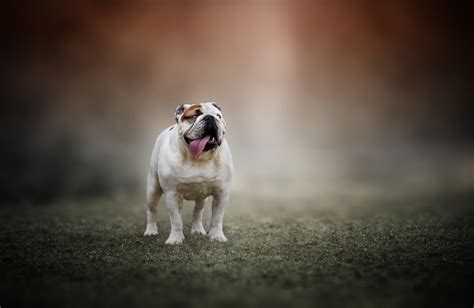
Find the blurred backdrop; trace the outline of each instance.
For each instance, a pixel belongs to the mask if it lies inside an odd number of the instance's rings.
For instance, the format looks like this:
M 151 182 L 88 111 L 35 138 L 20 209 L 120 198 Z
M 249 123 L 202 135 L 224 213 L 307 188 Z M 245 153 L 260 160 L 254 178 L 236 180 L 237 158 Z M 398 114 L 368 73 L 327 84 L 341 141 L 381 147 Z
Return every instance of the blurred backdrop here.
M 3 5 L 2 100 L 1 203 L 23 202 L 38 204 L 60 199 L 126 195 L 143 193 L 150 154 L 156 137 L 160 131 L 172 124 L 175 107 L 180 104 L 216 101 L 222 106 L 228 125 L 228 138 L 235 160 L 234 192 L 239 195 L 313 198 L 320 193 L 364 193 L 379 189 L 385 193 L 430 189 L 471 189 L 474 184 L 472 81 L 474 47 L 467 7 L 410 1 L 109 1 L 20 1 Z

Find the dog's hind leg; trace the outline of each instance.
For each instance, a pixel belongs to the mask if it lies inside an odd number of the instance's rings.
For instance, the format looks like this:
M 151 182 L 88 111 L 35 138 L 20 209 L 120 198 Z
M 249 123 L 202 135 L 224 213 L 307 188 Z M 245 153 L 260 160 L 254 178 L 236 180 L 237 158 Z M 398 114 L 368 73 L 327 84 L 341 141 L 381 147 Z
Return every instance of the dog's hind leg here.
M 157 220 L 157 205 L 162 193 L 162 189 L 159 184 L 157 176 L 150 171 L 148 175 L 147 184 L 146 194 L 147 212 L 147 223 L 146 230 L 144 234 L 145 236 L 150 235 L 158 235 Z
M 196 201 L 193 213 L 193 218 L 191 230 L 191 234 L 203 235 L 207 234 L 202 224 L 203 211 L 205 204 L 205 199 L 199 199 L 201 200 L 196 200 Z

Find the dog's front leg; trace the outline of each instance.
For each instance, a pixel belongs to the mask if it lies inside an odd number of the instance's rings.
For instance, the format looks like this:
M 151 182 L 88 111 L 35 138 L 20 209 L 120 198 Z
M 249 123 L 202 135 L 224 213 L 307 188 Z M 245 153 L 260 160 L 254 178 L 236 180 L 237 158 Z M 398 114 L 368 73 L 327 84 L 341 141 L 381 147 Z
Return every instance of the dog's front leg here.
M 176 194 L 177 193 L 172 191 L 165 193 L 165 197 L 166 207 L 168 208 L 170 220 L 171 227 L 171 231 L 169 237 L 164 244 L 181 244 L 184 239 L 182 218 L 181 217 L 181 211 L 183 199 Z
M 226 242 L 227 239 L 223 232 L 223 222 L 225 207 L 228 201 L 229 197 L 229 193 L 228 189 L 224 189 L 218 191 L 213 194 L 212 210 L 211 223 L 211 227 L 209 233 L 210 240 L 213 241 Z

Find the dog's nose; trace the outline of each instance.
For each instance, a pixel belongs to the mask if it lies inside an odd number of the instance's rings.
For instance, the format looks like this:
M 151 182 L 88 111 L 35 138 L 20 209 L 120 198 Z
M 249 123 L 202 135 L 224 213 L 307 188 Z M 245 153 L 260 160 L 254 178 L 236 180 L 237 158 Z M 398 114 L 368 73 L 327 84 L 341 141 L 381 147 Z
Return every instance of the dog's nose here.
M 211 122 L 215 120 L 214 119 L 213 116 L 209 115 L 205 115 L 202 120 L 203 121 L 207 122 Z

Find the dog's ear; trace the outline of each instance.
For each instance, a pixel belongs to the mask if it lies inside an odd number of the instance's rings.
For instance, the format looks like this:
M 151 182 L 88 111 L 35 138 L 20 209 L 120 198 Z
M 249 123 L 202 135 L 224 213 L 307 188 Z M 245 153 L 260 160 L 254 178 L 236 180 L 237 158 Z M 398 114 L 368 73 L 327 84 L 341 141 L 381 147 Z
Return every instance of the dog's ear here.
M 176 109 L 175 114 L 175 121 L 178 122 L 178 119 L 180 115 L 184 112 L 188 105 L 189 104 L 183 104 L 179 105 Z
M 215 102 L 212 102 L 212 105 L 220 111 L 222 111 L 221 107 Z

